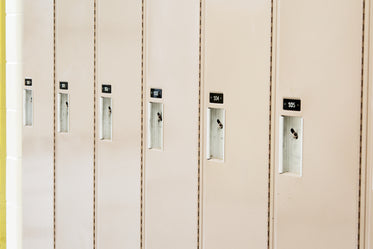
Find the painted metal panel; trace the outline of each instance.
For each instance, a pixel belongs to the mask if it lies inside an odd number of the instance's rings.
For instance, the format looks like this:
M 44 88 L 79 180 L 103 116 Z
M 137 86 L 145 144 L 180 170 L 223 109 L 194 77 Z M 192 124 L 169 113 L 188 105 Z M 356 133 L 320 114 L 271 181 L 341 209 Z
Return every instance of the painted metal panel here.
M 1 1 L 0 4 L 0 81 L 1 79 L 0 86 L 0 142 L 0 248 L 6 247 L 6 156 L 7 158 L 6 149 L 6 74 L 6 53 L 5 26 L 6 15 L 5 8 L 5 1 Z
M 276 150 L 274 206 L 274 249 L 309 249 L 313 248 L 326 249 L 334 248 L 345 249 L 356 248 L 358 235 L 359 168 L 361 84 L 362 9 L 362 1 L 342 0 L 325 1 L 321 0 L 308 1 L 290 0 L 277 1 L 276 46 L 276 101 L 275 126 L 276 134 L 271 141 L 276 141 Z M 279 174 L 279 119 L 281 115 L 303 117 L 303 140 L 302 175 Z M 301 98 L 302 104 L 300 112 L 282 110 L 283 98 Z
M 93 159 L 94 143 L 93 139 L 94 131 L 94 25 L 94 2 L 87 0 L 78 1 L 70 0 L 64 0 L 56 2 L 56 75 L 57 93 L 62 92 L 69 94 L 69 127 L 68 132 L 58 132 L 56 136 L 56 249 L 93 249 Z M 68 81 L 68 90 L 60 90 L 60 81 Z
M 145 78 L 145 117 L 148 117 L 148 102 L 163 103 L 162 123 L 163 127 L 163 148 L 159 149 L 145 147 L 145 249 L 175 249 L 189 249 L 197 247 L 198 184 L 198 144 L 199 48 L 199 0 L 184 0 L 180 1 L 168 0 L 150 0 L 145 2 L 145 36 L 146 40 L 145 59 L 146 63 Z M 150 98 L 151 88 L 162 89 L 162 98 Z M 145 122 L 144 138 L 147 138 L 149 125 Z
M 203 94 L 204 98 L 203 109 L 203 150 L 203 227 L 202 236 L 204 249 L 220 249 L 233 248 L 237 249 L 252 248 L 262 249 L 267 248 L 268 196 L 268 152 L 269 124 L 270 59 L 271 33 L 271 1 L 248 1 L 240 0 L 220 1 L 206 0 L 204 11 L 204 62 L 203 66 L 204 86 Z M 208 156 L 206 143 L 209 129 L 217 129 L 219 123 L 215 120 L 211 121 L 214 127 L 207 126 L 208 108 L 225 108 L 225 123 L 223 122 L 225 133 L 225 146 L 224 159 L 217 160 Z M 209 98 L 210 93 L 222 93 L 224 102 L 219 104 Z
M 32 124 L 23 127 L 23 163 L 22 172 L 23 206 L 23 248 L 28 249 L 37 249 L 42 248 L 49 249 L 53 249 L 53 131 L 53 1 L 43 0 L 25 0 L 24 5 L 25 10 L 24 17 L 24 78 L 28 78 L 32 79 L 32 86 L 24 86 L 24 88 L 29 90 L 32 98 L 29 104 Z M 23 112 L 27 111 L 26 107 Z
M 369 86 L 368 95 L 369 93 L 368 102 L 368 111 L 367 134 L 367 155 L 366 188 L 365 201 L 365 205 L 363 211 L 365 208 L 365 213 L 361 217 L 361 221 L 365 222 L 363 228 L 362 232 L 364 232 L 364 238 L 365 248 L 369 249 L 373 248 L 373 209 L 372 211 L 373 205 L 373 169 L 372 165 L 373 148 L 372 143 L 373 145 L 373 136 L 372 129 L 373 125 L 372 120 L 372 111 L 373 111 L 372 107 L 373 95 L 372 80 L 373 78 L 371 76 L 373 71 L 370 68 L 369 73 L 370 77 L 369 78 Z M 370 61 L 373 57 L 370 51 Z
M 98 12 L 97 33 L 97 69 L 98 77 L 97 92 L 98 96 L 96 106 L 100 106 L 99 102 L 101 97 L 111 98 L 111 107 L 108 113 L 111 117 L 112 129 L 111 139 L 98 140 L 97 147 L 97 208 L 98 212 L 97 221 L 97 245 L 99 249 L 113 248 L 111 249 L 133 249 L 140 248 L 140 222 L 141 174 L 140 170 L 141 162 L 141 56 L 142 6 L 141 1 L 125 0 L 121 1 L 109 0 L 99 0 L 97 7 Z M 101 122 L 102 115 L 105 110 L 97 110 L 96 127 L 101 130 L 103 122 Z M 103 93 L 102 84 L 111 85 L 111 93 Z M 97 134 L 101 133 L 97 130 Z
M 372 163 L 373 155 L 373 121 L 373 81 L 373 71 L 370 63 L 373 61 L 373 39 L 373 21 L 372 17 L 373 11 L 373 4 L 366 2 L 366 6 L 365 13 L 366 17 L 365 28 L 365 45 L 364 54 L 365 56 L 364 67 L 366 87 L 366 117 L 362 120 L 367 122 L 364 123 L 363 131 L 365 127 L 366 141 L 366 177 L 362 178 L 365 188 L 365 194 L 362 199 L 362 210 L 363 212 L 360 218 L 361 230 L 361 236 L 362 240 L 360 242 L 365 246 L 364 249 L 369 249 L 373 248 L 373 161 Z M 363 154 L 364 152 L 364 146 L 363 148 Z

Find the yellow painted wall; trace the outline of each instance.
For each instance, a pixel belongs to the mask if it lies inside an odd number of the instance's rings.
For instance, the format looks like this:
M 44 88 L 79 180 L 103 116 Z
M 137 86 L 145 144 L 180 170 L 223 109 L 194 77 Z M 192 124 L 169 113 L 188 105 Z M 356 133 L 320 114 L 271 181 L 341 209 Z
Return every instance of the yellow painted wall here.
M 5 0 L 0 0 L 0 249 L 6 249 L 6 200 L 5 195 L 6 191 L 5 188 L 6 184 L 5 179 L 6 181 L 6 113 L 5 90 L 5 85 L 6 81 L 5 72 L 6 65 L 5 52 Z

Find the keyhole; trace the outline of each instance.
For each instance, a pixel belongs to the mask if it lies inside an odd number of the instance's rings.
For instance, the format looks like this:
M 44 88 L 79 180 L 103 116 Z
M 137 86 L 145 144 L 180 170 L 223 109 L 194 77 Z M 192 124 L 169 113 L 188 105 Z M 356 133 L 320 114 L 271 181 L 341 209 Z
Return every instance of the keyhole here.
M 112 112 L 112 110 L 110 106 L 108 106 L 109 114 L 113 113 Z
M 67 101 L 65 103 L 67 108 L 68 106 L 69 108 L 69 105 Z
M 158 118 L 158 122 L 161 122 L 162 120 L 162 115 L 159 111 L 157 114 Z
M 292 127 L 290 130 L 290 131 L 294 138 L 297 139 L 298 139 L 298 133 L 296 132 L 295 131 Z
M 219 119 L 217 119 L 217 121 L 219 129 L 223 129 L 223 125 Z

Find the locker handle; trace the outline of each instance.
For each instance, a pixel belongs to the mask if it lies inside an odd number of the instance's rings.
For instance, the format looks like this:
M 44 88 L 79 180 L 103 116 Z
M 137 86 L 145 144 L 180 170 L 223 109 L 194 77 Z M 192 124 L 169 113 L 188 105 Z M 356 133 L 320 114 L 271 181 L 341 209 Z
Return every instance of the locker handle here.
M 158 118 L 158 122 L 161 122 L 162 120 L 162 115 L 159 111 L 157 114 Z
M 108 106 L 109 114 L 112 114 L 112 110 L 110 106 Z
M 217 121 L 219 129 L 223 129 L 223 125 L 219 119 L 217 119 Z
M 292 127 L 290 130 L 290 131 L 293 136 L 293 138 L 298 139 L 298 133 L 296 132 L 295 131 Z

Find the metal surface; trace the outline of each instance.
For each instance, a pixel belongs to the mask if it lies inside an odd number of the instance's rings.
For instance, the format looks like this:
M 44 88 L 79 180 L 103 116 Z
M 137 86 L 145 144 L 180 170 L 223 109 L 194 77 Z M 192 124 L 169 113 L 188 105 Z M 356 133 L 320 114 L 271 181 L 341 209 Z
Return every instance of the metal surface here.
M 97 199 L 97 249 L 104 249 L 108 248 L 117 249 L 133 249 L 140 248 L 140 192 L 141 128 L 140 124 L 141 118 L 141 1 L 124 0 L 120 1 L 108 0 L 98 0 L 97 11 L 97 104 L 99 106 L 100 97 L 106 97 L 111 98 L 112 106 L 111 112 L 112 118 L 112 140 L 97 140 Z M 110 84 L 112 88 L 111 94 L 102 93 L 102 84 Z M 102 114 L 100 110 L 96 115 L 97 129 L 101 129 L 99 124 Z
M 24 78 L 31 78 L 33 83 L 31 87 L 23 87 L 32 90 L 33 123 L 29 127 L 24 124 L 23 133 L 23 169 L 22 173 L 23 205 L 23 244 L 25 249 L 37 249 L 42 248 L 49 249 L 53 249 L 53 2 L 44 0 L 28 0 L 24 2 L 26 9 L 24 23 Z
M 149 149 L 153 149 L 162 150 L 163 148 L 163 120 L 164 118 L 163 103 L 157 103 L 149 102 L 148 105 L 148 128 L 147 132 L 148 136 L 148 140 L 147 140 Z
M 225 249 L 229 248 L 242 249 L 250 248 L 263 249 L 267 248 L 268 190 L 268 152 L 270 69 L 271 7 L 270 1 L 246 1 L 242 0 L 224 1 L 205 0 L 204 24 L 204 88 L 203 118 L 204 122 L 203 149 L 206 149 L 207 108 L 225 108 L 225 146 L 224 161 L 207 160 L 206 150 L 203 154 L 203 219 L 202 244 L 204 249 Z M 224 93 L 224 104 L 209 104 L 209 92 Z
M 371 67 L 373 60 L 373 40 L 373 5 L 371 1 L 367 1 L 366 16 L 367 16 L 366 23 L 367 26 L 366 31 L 366 44 L 369 49 L 364 50 L 367 57 L 365 58 L 367 63 L 365 63 L 366 67 L 366 77 L 365 79 L 368 87 L 367 96 L 367 118 L 366 127 L 367 133 L 366 139 L 367 139 L 366 162 L 367 167 L 366 172 L 365 198 L 366 196 L 365 203 L 363 207 L 364 213 L 361 221 L 364 225 L 361 231 L 365 236 L 362 236 L 364 245 L 362 248 L 369 249 L 373 248 L 373 160 L 373 118 L 373 71 Z
M 0 3 L 0 248 L 6 248 L 6 86 L 6 66 L 5 49 L 6 49 L 5 42 L 5 0 L 1 0 Z
M 283 0 L 277 3 L 276 48 L 276 107 L 275 124 L 276 136 L 272 136 L 276 149 L 274 207 L 274 249 L 309 249 L 313 248 L 324 249 L 336 248 L 343 249 L 357 248 L 358 244 L 359 185 L 361 86 L 362 1 L 340 0 L 325 1 L 321 0 L 309 1 Z M 279 119 L 280 115 L 303 116 L 303 168 L 301 177 L 278 173 L 278 151 Z M 282 111 L 282 100 L 289 97 L 302 99 L 302 112 Z
M 163 149 L 159 150 L 145 148 L 145 231 L 145 249 L 152 249 L 188 249 L 197 248 L 198 185 L 198 116 L 199 82 L 199 0 L 185 0 L 181 1 L 167 0 L 150 0 L 145 2 L 145 45 L 145 85 L 144 89 L 145 99 L 144 107 L 146 107 L 144 117 L 148 114 L 147 102 L 162 102 L 164 106 L 163 128 L 164 130 Z M 161 100 L 150 99 L 150 88 L 159 88 L 163 90 Z M 147 138 L 147 122 L 144 128 L 144 137 Z
M 93 154 L 94 116 L 93 112 L 94 102 L 94 2 L 86 0 L 80 1 L 64 0 L 56 2 L 56 85 L 61 81 L 69 82 L 69 90 L 63 90 L 69 92 L 69 115 L 70 121 L 68 133 L 57 133 L 56 139 L 56 249 L 93 249 Z M 59 88 L 55 94 L 60 92 Z

